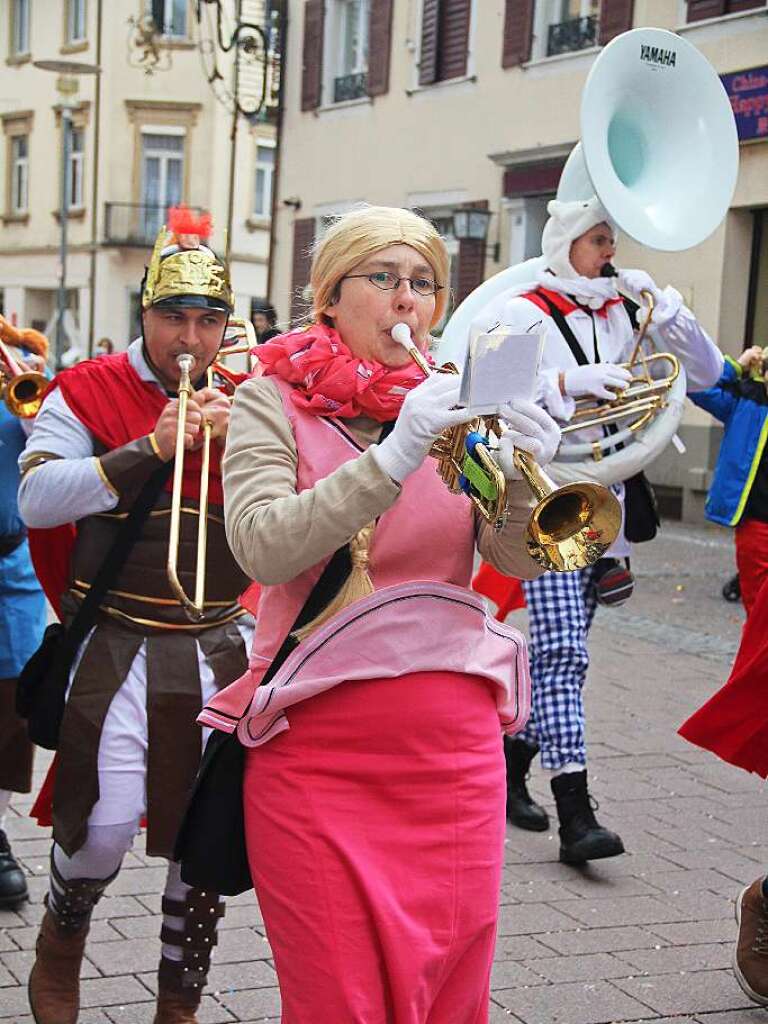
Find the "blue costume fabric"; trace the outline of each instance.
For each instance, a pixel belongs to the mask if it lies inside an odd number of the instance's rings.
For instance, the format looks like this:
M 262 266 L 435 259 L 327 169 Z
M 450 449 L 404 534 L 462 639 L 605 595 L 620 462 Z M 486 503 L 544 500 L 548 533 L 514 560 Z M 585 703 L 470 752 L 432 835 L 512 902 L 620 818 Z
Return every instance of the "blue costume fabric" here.
M 16 678 L 28 659 L 40 644 L 46 621 L 46 609 L 44 596 L 33 570 L 27 540 L 10 553 L 0 557 L 0 679 Z M 17 496 L 19 481 L 18 458 L 25 445 L 26 436 L 18 418 L 10 413 L 4 403 L 0 403 L 0 539 L 23 532 L 24 525 L 19 515 Z

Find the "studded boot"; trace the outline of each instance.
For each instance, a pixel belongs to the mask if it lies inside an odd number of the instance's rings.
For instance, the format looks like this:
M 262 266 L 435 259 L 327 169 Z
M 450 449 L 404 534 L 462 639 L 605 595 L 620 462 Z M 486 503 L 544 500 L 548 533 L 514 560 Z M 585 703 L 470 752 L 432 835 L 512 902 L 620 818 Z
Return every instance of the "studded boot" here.
M 163 924 L 161 939 L 164 944 L 180 947 L 181 955 L 180 961 L 161 956 L 158 972 L 158 989 L 156 1013 L 153 1024 L 197 1024 L 196 1014 L 206 982 L 213 947 L 217 940 L 216 930 L 219 918 L 223 917 L 225 910 L 224 903 L 217 894 L 192 888 L 183 901 L 163 897 L 162 908 L 164 914 L 183 919 L 184 925 L 182 932 Z
M 525 830 L 538 831 L 546 831 L 549 827 L 549 819 L 546 810 L 535 802 L 530 795 L 526 783 L 531 763 L 539 749 L 538 745 L 528 743 L 524 740 L 504 736 L 504 750 L 506 765 L 507 789 L 507 798 L 506 811 L 508 820 L 514 825 Z
M 51 857 L 52 894 L 45 897 L 46 910 L 40 926 L 36 946 L 36 958 L 29 977 L 28 994 L 31 1011 L 36 1024 L 77 1024 L 79 1008 L 79 978 L 86 940 L 93 910 L 115 875 L 105 880 L 80 879 L 64 881 Z
M 23 870 L 13 853 L 5 831 L 0 828 L 0 908 L 7 908 L 11 909 L 27 900 L 28 896 L 28 890 L 26 878 Z
M 598 808 L 587 790 L 587 771 L 565 772 L 551 779 L 551 788 L 556 801 L 558 817 L 560 822 L 559 833 L 561 845 L 559 858 L 561 862 L 572 865 L 582 864 L 587 861 L 615 856 L 625 852 L 621 838 L 615 833 L 601 826 L 595 817 L 594 810 Z

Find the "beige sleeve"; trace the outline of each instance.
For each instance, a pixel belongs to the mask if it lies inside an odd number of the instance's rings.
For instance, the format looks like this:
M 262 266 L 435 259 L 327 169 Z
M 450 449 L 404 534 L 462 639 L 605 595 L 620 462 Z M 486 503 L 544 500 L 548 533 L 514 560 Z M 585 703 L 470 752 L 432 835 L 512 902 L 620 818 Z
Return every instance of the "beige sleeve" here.
M 223 464 L 226 534 L 237 563 L 250 578 L 267 585 L 286 582 L 332 554 L 363 527 L 387 510 L 396 500 L 401 490 L 379 467 L 370 451 L 344 464 L 313 487 L 297 493 L 297 454 L 293 433 L 277 388 L 270 378 L 256 378 L 237 388 L 230 422 Z
M 477 544 L 481 557 L 503 574 L 524 579 L 533 579 L 541 575 L 544 570 L 528 554 L 525 541 L 525 531 L 527 522 L 534 505 L 533 494 L 522 481 L 507 481 L 507 504 L 509 516 L 503 528 L 498 532 L 477 512 Z

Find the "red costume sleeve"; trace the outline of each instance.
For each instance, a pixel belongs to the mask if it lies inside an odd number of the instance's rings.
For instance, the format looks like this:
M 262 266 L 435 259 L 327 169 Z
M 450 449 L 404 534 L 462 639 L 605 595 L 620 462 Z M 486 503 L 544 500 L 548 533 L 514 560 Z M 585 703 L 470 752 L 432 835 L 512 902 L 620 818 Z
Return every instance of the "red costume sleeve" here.
M 493 601 L 497 605 L 496 620 L 503 622 L 513 610 L 526 607 L 525 597 L 520 580 L 516 578 L 505 576 L 488 563 L 483 562 L 472 582 L 472 589 Z

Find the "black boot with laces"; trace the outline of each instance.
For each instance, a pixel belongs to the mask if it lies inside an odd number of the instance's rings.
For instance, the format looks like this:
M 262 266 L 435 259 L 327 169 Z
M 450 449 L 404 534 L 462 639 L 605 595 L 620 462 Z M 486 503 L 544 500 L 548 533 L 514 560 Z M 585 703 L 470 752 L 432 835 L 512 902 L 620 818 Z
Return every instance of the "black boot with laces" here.
M 531 762 L 540 748 L 521 739 L 514 739 L 504 736 L 504 743 L 507 783 L 507 799 L 506 810 L 508 821 L 519 828 L 534 831 L 546 831 L 549 827 L 549 819 L 546 810 L 535 802 L 530 795 L 526 783 Z
M 11 908 L 25 901 L 28 897 L 28 889 L 25 874 L 13 854 L 5 832 L 0 829 L 0 908 Z
M 566 772 L 551 779 L 552 792 L 555 798 L 560 825 L 559 832 L 561 844 L 559 858 L 561 862 L 572 865 L 582 864 L 588 861 L 615 856 L 624 853 L 624 846 L 619 836 L 600 825 L 595 817 L 594 811 L 598 805 L 591 798 L 587 788 L 587 771 Z

